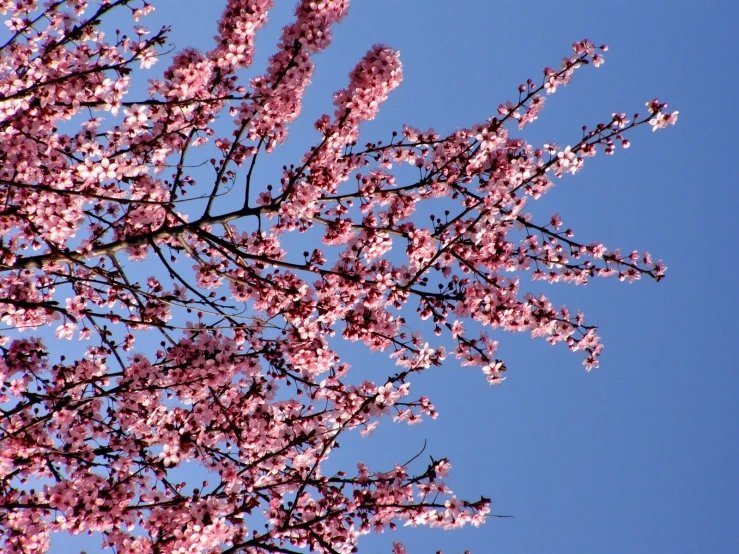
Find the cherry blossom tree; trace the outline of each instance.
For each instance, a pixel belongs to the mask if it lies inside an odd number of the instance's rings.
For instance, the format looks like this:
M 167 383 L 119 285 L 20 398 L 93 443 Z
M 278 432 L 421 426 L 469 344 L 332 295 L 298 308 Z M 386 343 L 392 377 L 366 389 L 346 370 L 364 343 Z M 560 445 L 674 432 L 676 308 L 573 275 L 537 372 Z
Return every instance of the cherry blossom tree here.
M 614 251 L 597 242 L 579 242 L 557 215 L 537 223 L 526 206 L 550 190 L 557 178 L 578 172 L 588 157 L 630 146 L 625 134 L 642 125 L 657 130 L 677 121 L 660 100 L 648 101 L 645 115 L 614 114 L 565 146 L 528 144 L 514 135 L 537 118 L 547 97 L 569 82 L 578 68 L 602 65 L 605 47 L 577 41 L 570 56 L 519 87 L 517 99 L 503 103 L 488 120 L 444 135 L 403 126 L 383 141 L 361 142 L 358 131 L 403 78 L 399 54 L 386 46 L 373 46 L 349 74 L 348 85 L 334 95 L 335 111 L 315 121 L 316 144 L 267 183 L 255 177 L 258 161 L 285 141 L 314 71 L 314 58 L 331 43 L 331 29 L 347 14 L 349 0 L 301 0 L 264 74 L 242 81 L 253 59 L 255 33 L 265 24 L 272 0 L 227 0 L 211 51 L 167 51 L 167 27 L 155 32 L 138 25 L 155 8 L 143 0 L 2 0 L 8 36 L 0 48 L 0 344 L 0 548 L 9 554 L 46 552 L 53 533 L 99 533 L 104 546 L 120 553 L 355 553 L 360 535 L 408 524 L 450 528 L 481 524 L 491 515 L 489 499 L 458 500 L 443 482 L 451 463 L 446 459 L 400 461 L 392 468 L 357 467 L 329 473 L 322 470 L 342 433 L 370 433 L 383 418 L 413 424 L 437 415 L 429 398 L 412 396 L 411 377 L 443 363 L 478 366 L 491 385 L 503 382 L 506 365 L 497 355 L 492 330 L 525 332 L 582 353 L 586 370 L 597 366 L 602 346 L 581 313 L 555 307 L 546 296 L 526 292 L 521 278 L 582 284 L 595 277 L 662 279 L 666 268 L 647 253 Z M 336 350 L 340 340 L 362 342 L 370 351 L 388 353 L 387 369 L 362 380 Z M 184 482 L 178 469 L 195 464 L 210 477 L 201 483 Z M 140 98 L 128 90 L 167 63 Z M 119 27 L 130 16 L 130 31 L 105 34 L 103 22 L 111 16 Z

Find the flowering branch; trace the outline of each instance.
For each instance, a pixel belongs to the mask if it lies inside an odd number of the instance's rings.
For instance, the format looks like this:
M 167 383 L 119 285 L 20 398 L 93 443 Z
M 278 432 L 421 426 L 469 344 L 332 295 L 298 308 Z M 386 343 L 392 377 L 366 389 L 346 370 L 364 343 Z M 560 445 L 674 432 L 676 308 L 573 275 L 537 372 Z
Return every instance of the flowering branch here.
M 540 84 L 530 80 L 488 120 L 445 135 L 404 127 L 388 141 L 358 146 L 360 124 L 372 119 L 403 77 L 399 54 L 385 45 L 373 46 L 350 73 L 347 86 L 334 95 L 334 113 L 316 120 L 317 144 L 283 170 L 276 185 L 257 183 L 256 166 L 285 140 L 313 74 L 315 56 L 330 44 L 332 28 L 347 14 L 347 0 L 301 0 L 264 73 L 241 86 L 241 74 L 253 62 L 255 34 L 266 22 L 271 0 L 227 0 L 211 51 L 180 50 L 141 100 L 126 100 L 131 81 L 162 58 L 168 28 L 153 34 L 139 24 L 108 42 L 98 25 L 117 8 L 127 8 L 135 24 L 155 8 L 143 0 L 115 0 L 90 7 L 86 1 L 39 2 L 0 2 L 12 34 L 0 51 L 0 319 L 6 327 L 0 339 L 0 546 L 9 554 L 45 552 L 52 533 L 100 533 L 104 547 L 136 554 L 354 552 L 361 535 L 405 525 L 452 528 L 482 524 L 490 515 L 490 499 L 458 500 L 444 482 L 451 466 L 446 457 L 422 466 L 416 456 L 383 472 L 365 466 L 324 475 L 327 461 L 345 433 L 371 434 L 383 419 L 415 424 L 438 415 L 430 399 L 411 395 L 412 377 L 456 358 L 462 366 L 478 366 L 489 384 L 501 384 L 507 368 L 490 333 L 495 329 L 524 332 L 584 353 L 585 368 L 596 368 L 603 345 L 582 314 L 525 291 L 521 277 L 583 284 L 595 277 L 663 279 L 666 267 L 647 253 L 612 251 L 599 242 L 579 242 L 555 213 L 548 222 L 535 222 L 525 207 L 552 189 L 556 178 L 579 172 L 588 157 L 631 145 L 625 135 L 646 124 L 656 131 L 677 122 L 664 103 L 651 100 L 646 117 L 617 113 L 566 147 L 530 145 L 510 134 L 536 120 L 547 96 L 570 82 L 577 68 L 602 65 L 604 48 L 581 40 L 558 69 L 545 68 Z M 362 381 L 334 347 L 337 336 L 389 355 L 397 368 Z M 200 486 L 179 480 L 177 469 L 195 463 L 209 476 Z M 306 233 L 298 251 L 286 246 L 285 233 Z M 405 182 L 394 169 L 407 163 L 419 176 Z M 61 346 L 74 336 L 83 341 L 80 353 Z M 32 333 L 53 325 L 56 340 Z M 444 214 L 427 213 L 442 198 Z M 267 528 L 254 530 L 260 513 Z M 223 137 L 218 119 L 232 130 Z

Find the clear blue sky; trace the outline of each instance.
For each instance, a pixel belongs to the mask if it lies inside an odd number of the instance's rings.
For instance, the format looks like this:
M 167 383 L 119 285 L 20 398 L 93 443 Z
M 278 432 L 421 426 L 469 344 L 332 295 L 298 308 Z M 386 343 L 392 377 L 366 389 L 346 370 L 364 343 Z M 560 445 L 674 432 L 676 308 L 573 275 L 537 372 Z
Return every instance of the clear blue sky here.
M 545 290 L 556 303 L 584 310 L 607 344 L 599 369 L 587 374 L 579 356 L 524 336 L 500 334 L 501 352 L 511 370 L 503 387 L 489 388 L 479 371 L 457 366 L 454 360 L 414 386 L 414 392 L 429 394 L 440 413 L 438 420 L 411 428 L 384 422 L 373 437 L 344 439 L 335 464 L 361 459 L 381 470 L 416 453 L 426 439 L 428 455 L 452 458 L 451 486 L 461 498 L 492 497 L 493 512 L 516 517 L 489 521 L 484 527 L 448 533 L 421 528 L 365 538 L 360 544 L 360 554 L 390 551 L 391 540 L 404 540 L 411 553 L 461 554 L 467 547 L 477 554 L 574 553 L 739 553 L 739 383 L 737 347 L 737 257 L 731 249 L 739 231 L 739 183 L 733 171 L 737 140 L 736 25 L 739 9 L 734 1 L 632 1 L 603 3 L 576 1 L 505 3 L 486 0 L 355 0 L 348 19 L 335 31 L 334 45 L 318 58 L 317 76 L 305 99 L 305 111 L 286 145 L 272 156 L 274 167 L 297 161 L 316 137 L 311 125 L 320 114 L 331 111 L 331 94 L 345 85 L 349 71 L 372 44 L 385 43 L 401 51 L 406 79 L 363 132 L 363 140 L 384 139 L 403 123 L 445 132 L 486 119 L 529 77 L 538 80 L 545 65 L 556 66 L 574 41 L 587 37 L 611 47 L 601 68 L 580 70 L 572 84 L 549 99 L 541 116 L 522 136 L 534 142 L 573 143 L 583 124 L 595 124 L 617 111 L 644 113 L 644 102 L 656 96 L 680 112 L 678 126 L 654 134 L 644 127 L 631 135 L 632 148 L 589 160 L 580 175 L 562 180 L 536 207 L 546 217 L 557 210 L 582 241 L 601 240 L 608 246 L 650 251 L 670 266 L 662 283 L 595 281 L 583 288 L 557 284 Z M 158 1 L 156 21 L 173 25 L 176 46 L 209 49 L 222 2 Z M 278 0 L 270 25 L 260 37 L 255 71 L 260 71 L 295 3 Z M 67 552 L 84 543 L 89 553 L 96 552 L 97 542 L 53 539 L 53 553 Z

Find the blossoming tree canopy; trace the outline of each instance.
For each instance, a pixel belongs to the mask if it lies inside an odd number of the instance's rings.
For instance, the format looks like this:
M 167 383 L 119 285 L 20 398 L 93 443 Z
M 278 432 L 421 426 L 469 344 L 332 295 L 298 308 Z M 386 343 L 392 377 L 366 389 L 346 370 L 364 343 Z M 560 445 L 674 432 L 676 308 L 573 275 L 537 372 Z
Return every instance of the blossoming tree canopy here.
M 584 284 L 591 278 L 615 276 L 626 281 L 664 276 L 665 266 L 647 253 L 614 251 L 597 242 L 578 242 L 557 215 L 537 222 L 525 210 L 563 175 L 577 173 L 587 157 L 630 145 L 625 134 L 644 124 L 656 130 L 675 123 L 677 114 L 655 99 L 643 115 L 614 114 L 566 146 L 526 144 L 515 133 L 536 119 L 547 97 L 569 82 L 578 68 L 601 65 L 605 49 L 586 40 L 575 43 L 570 57 L 519 87 L 518 99 L 501 104 L 489 120 L 443 135 L 404 126 L 383 141 L 360 142 L 359 130 L 402 79 L 401 58 L 388 46 L 373 46 L 349 74 L 348 85 L 334 95 L 335 111 L 315 121 L 315 143 L 301 159 L 289 160 L 270 185 L 254 178 L 259 158 L 271 153 L 286 139 L 313 73 L 315 57 L 331 43 L 331 29 L 347 14 L 348 0 L 301 0 L 263 74 L 243 80 L 253 59 L 255 34 L 266 21 L 271 0 L 227 0 L 211 50 L 186 49 L 164 57 L 168 28 L 154 31 L 141 26 L 154 6 L 142 0 L 0 0 L 7 27 L 0 50 L 0 344 L 0 548 L 9 554 L 46 552 L 53 533 L 99 533 L 104 546 L 121 553 L 354 553 L 360 535 L 405 524 L 453 528 L 486 521 L 490 500 L 458 500 L 443 482 L 451 464 L 445 459 L 399 463 L 391 468 L 359 467 L 324 473 L 323 466 L 342 432 L 370 433 L 384 417 L 411 424 L 437 415 L 429 398 L 412 395 L 411 376 L 443 363 L 479 366 L 490 383 L 501 383 L 506 368 L 489 333 L 497 329 L 530 333 L 584 354 L 585 368 L 596 367 L 602 346 L 581 313 L 555 308 L 547 297 L 525 292 L 527 279 Z M 387 369 L 362 382 L 336 350 L 340 338 L 389 355 Z M 209 477 L 201 483 L 183 482 L 179 467 L 196 463 Z M 112 16 L 119 27 L 130 16 L 131 30 L 105 34 L 103 22 Z M 142 98 L 128 92 L 134 82 L 145 82 L 164 64 Z M 285 246 L 295 231 L 306 237 L 298 251 Z M 428 216 L 442 199 L 445 213 Z

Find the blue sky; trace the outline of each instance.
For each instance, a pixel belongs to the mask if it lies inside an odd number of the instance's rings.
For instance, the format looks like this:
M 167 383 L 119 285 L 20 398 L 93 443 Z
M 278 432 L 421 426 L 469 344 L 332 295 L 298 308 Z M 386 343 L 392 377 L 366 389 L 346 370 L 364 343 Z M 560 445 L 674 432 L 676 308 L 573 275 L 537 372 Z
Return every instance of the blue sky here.
M 447 2 L 439 0 L 355 0 L 347 20 L 335 30 L 334 45 L 317 59 L 316 79 L 305 97 L 304 115 L 265 168 L 296 162 L 316 137 L 311 125 L 323 112 L 332 113 L 331 94 L 346 84 L 348 73 L 371 45 L 382 42 L 400 50 L 406 79 L 383 106 L 377 119 L 363 128 L 362 140 L 381 140 L 404 123 L 445 132 L 486 119 L 528 78 L 539 80 L 543 66 L 556 66 L 574 41 L 586 38 L 611 47 L 601 68 L 579 70 L 572 84 L 549 99 L 541 116 L 521 136 L 533 142 L 573 143 L 580 137 L 580 128 L 607 119 L 612 112 L 644 113 L 644 102 L 658 97 L 680 112 L 678 125 L 655 134 L 643 127 L 631 135 L 632 148 L 589 160 L 579 175 L 557 181 L 557 187 L 531 209 L 545 218 L 556 211 L 584 242 L 599 240 L 609 246 L 650 251 L 669 266 L 667 278 L 659 284 L 645 281 L 630 285 L 600 279 L 583 288 L 557 284 L 544 289 L 556 303 L 584 310 L 590 323 L 598 324 L 606 347 L 600 369 L 585 373 L 579 356 L 524 336 L 497 335 L 509 370 L 504 386 L 489 388 L 479 370 L 458 367 L 454 359 L 414 385 L 415 394 L 429 394 L 441 416 L 413 429 L 385 422 L 370 439 L 346 438 L 332 465 L 366 460 L 380 470 L 414 455 L 427 442 L 425 455 L 448 456 L 454 465 L 449 483 L 459 497 L 475 499 L 481 494 L 493 499 L 493 513 L 514 515 L 513 519 L 493 519 L 481 528 L 448 533 L 421 528 L 365 538 L 359 553 L 389 552 L 391 540 L 404 540 L 411 553 L 549 553 L 739 553 L 739 384 L 737 346 L 737 256 L 730 250 L 739 230 L 739 184 L 733 172 L 737 140 L 735 33 L 739 9 L 734 1 L 629 1 L 609 4 L 575 1 L 507 3 L 478 0 Z M 221 2 L 159 1 L 156 18 L 146 23 L 155 29 L 159 22 L 172 25 L 175 45 L 210 49 Z M 278 1 L 270 23 L 259 38 L 255 71 L 260 71 L 295 3 Z M 67 552 L 82 542 L 53 539 L 53 552 Z M 393 366 L 381 357 L 371 357 L 374 367 Z M 356 357 L 361 351 L 353 346 L 343 352 Z M 96 552 L 96 542 L 84 542 L 88 552 Z

